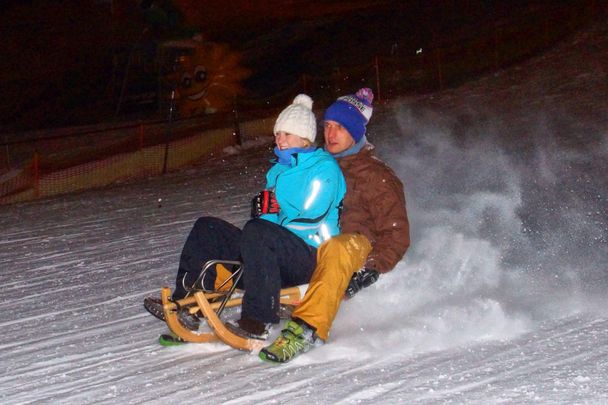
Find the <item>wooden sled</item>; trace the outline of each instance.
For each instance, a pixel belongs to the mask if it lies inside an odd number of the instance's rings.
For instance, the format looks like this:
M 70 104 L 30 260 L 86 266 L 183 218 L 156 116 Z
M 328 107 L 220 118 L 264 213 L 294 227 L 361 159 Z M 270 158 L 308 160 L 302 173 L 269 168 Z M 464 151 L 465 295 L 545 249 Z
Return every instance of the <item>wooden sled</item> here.
M 268 343 L 264 341 L 244 338 L 235 334 L 228 329 L 220 318 L 221 314 L 225 308 L 240 306 L 242 302 L 242 292 L 236 288 L 237 284 L 241 277 L 243 269 L 242 263 L 236 261 L 212 260 L 204 264 L 201 274 L 197 280 L 191 287 L 187 288 L 188 294 L 185 298 L 175 301 L 171 300 L 171 290 L 167 287 L 162 288 L 161 295 L 166 322 L 169 328 L 173 333 L 187 342 L 202 343 L 221 341 L 237 350 L 258 351 Z M 221 290 L 223 286 L 228 284 L 229 280 L 224 281 L 218 291 L 205 291 L 202 285 L 202 280 L 207 270 L 217 264 L 232 266 L 235 269 L 231 277 L 232 285 L 229 289 Z M 211 330 L 210 332 L 196 332 L 188 329 L 182 325 L 178 318 L 178 309 L 186 308 L 189 312 L 205 319 Z M 285 305 L 297 305 L 304 295 L 307 285 L 282 289 L 280 293 L 280 304 Z

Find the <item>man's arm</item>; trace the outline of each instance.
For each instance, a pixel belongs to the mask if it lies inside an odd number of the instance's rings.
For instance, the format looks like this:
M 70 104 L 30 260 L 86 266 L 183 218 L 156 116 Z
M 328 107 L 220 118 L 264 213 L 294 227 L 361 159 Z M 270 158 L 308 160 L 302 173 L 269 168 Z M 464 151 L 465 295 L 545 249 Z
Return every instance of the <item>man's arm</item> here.
M 409 231 L 409 224 L 402 184 L 390 169 L 386 168 L 386 172 L 377 178 L 373 178 L 365 187 L 374 193 L 365 203 L 369 209 L 370 217 L 373 226 L 373 232 L 368 232 L 372 238 L 371 242 L 373 247 L 368 257 L 364 268 L 353 274 L 345 292 L 345 298 L 350 299 L 361 290 L 371 285 L 377 281 L 381 273 L 385 273 L 393 269 L 406 252 L 410 244 Z
M 384 273 L 392 270 L 403 257 L 410 245 L 409 228 L 409 223 L 407 215 L 405 198 L 402 183 L 389 168 L 385 166 L 383 171 L 377 172 L 369 184 L 374 196 L 368 202 L 371 218 L 375 228 L 372 243 L 373 248 L 367 260 L 365 267 Z

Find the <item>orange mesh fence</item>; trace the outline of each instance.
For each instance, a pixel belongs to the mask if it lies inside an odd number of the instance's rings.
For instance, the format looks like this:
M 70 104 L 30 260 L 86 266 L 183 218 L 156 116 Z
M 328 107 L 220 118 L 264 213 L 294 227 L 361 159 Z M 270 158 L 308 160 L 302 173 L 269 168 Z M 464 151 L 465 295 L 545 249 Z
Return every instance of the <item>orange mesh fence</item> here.
M 16 193 L 24 190 L 33 186 L 34 181 L 31 168 L 27 168 L 25 169 L 14 169 L 0 176 L 0 196 L 4 196 Z
M 6 204 L 105 186 L 124 179 L 160 174 L 165 170 L 169 171 L 193 164 L 213 154 L 219 154 L 225 147 L 239 143 L 233 127 L 207 130 L 198 130 L 190 129 L 185 137 L 182 130 L 175 141 L 148 146 L 143 145 L 141 132 L 126 139 L 119 137 L 108 143 L 113 149 L 117 143 L 123 146 L 123 153 L 114 153 L 105 157 L 68 167 L 61 168 L 45 161 L 43 156 L 38 164 L 36 157 L 27 169 L 11 171 L 0 177 L 0 203 Z M 245 139 L 272 133 L 273 119 L 266 118 L 244 122 L 240 126 L 241 136 Z M 135 143 L 135 148 L 124 147 Z

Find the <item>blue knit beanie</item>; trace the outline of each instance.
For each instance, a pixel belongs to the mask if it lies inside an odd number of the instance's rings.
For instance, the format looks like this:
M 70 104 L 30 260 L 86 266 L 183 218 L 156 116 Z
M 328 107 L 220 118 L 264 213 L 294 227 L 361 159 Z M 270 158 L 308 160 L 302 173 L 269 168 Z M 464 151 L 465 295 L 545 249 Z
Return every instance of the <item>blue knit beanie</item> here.
M 324 117 L 325 121 L 334 121 L 338 123 L 348 130 L 355 142 L 359 142 L 365 134 L 366 130 L 366 126 L 372 114 L 373 109 L 372 105 L 373 97 L 373 93 L 371 89 L 367 88 L 361 88 L 356 94 L 339 97 L 326 111 Z

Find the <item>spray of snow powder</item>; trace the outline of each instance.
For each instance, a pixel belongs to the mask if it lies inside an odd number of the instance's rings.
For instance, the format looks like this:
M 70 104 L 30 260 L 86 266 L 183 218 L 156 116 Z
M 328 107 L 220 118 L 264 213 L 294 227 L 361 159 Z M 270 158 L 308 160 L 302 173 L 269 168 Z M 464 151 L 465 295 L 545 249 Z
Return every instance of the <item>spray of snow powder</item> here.
M 570 316 L 581 311 L 601 311 L 605 306 L 597 302 L 608 281 L 606 274 L 608 229 L 606 197 L 600 192 L 607 189 L 607 138 L 584 132 L 585 142 L 572 141 L 578 136 L 574 128 L 565 131 L 567 138 L 552 130 L 549 122 L 543 122 L 535 128 L 515 128 L 498 117 L 489 120 L 486 113 L 461 106 L 454 114 L 439 113 L 406 101 L 395 105 L 387 116 L 378 118 L 371 134 L 379 155 L 393 167 L 405 185 L 411 226 L 412 246 L 397 268 L 342 308 L 332 332 L 332 350 L 312 352 L 310 357 L 361 358 L 362 354 L 379 357 L 439 350 L 485 339 L 508 339 L 533 328 L 542 321 Z

